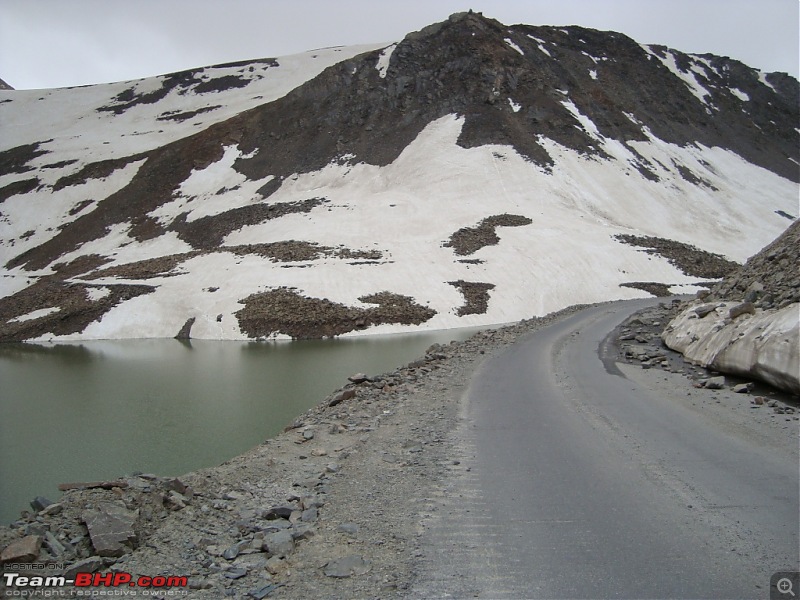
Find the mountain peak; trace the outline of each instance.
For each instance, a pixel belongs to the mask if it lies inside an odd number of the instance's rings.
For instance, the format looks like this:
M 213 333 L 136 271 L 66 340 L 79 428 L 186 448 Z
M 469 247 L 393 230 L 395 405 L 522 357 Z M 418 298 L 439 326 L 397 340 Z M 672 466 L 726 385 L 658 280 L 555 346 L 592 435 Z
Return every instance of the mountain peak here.
M 506 322 L 584 302 L 630 297 L 656 284 L 692 287 L 698 275 L 676 269 L 660 249 L 693 247 L 741 261 L 777 235 L 795 215 L 798 172 L 798 81 L 785 76 L 766 75 L 730 59 L 643 45 L 623 35 L 575 27 L 507 26 L 477 13 L 459 13 L 386 47 L 325 49 L 294 56 L 222 65 L 133 82 L 37 93 L 35 103 L 13 98 L 0 103 L 0 119 L 10 135 L 0 136 L 0 247 L 5 278 L 0 279 L 0 339 L 28 339 L 40 336 L 125 337 L 189 335 L 216 338 L 331 335 L 368 328 L 375 333 L 420 327 L 441 328 Z

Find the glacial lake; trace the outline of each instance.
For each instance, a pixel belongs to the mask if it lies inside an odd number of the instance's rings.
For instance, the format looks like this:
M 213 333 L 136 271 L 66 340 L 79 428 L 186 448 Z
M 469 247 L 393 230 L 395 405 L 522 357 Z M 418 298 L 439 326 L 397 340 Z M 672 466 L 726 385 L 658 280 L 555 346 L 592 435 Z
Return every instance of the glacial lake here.
M 138 471 L 176 477 L 191 470 L 217 465 L 279 433 L 291 421 L 347 382 L 347 377 L 358 372 L 377 376 L 422 356 L 429 345 L 465 339 L 479 329 L 463 329 L 421 333 L 288 342 L 180 341 L 171 339 L 96 341 L 67 344 L 0 344 L 0 523 L 9 524 L 38 494 L 57 501 L 59 483 L 112 479 Z

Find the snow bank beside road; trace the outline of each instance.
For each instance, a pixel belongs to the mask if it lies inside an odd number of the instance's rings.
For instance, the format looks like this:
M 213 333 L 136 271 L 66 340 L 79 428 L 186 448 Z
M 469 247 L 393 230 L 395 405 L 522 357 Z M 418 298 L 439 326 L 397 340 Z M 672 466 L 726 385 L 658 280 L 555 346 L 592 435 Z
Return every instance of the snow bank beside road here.
M 800 393 L 800 303 L 793 303 L 779 310 L 756 311 L 731 318 L 731 309 L 744 305 L 734 302 L 704 303 L 698 300 L 693 302 L 669 324 L 661 337 L 667 346 L 681 353 L 690 361 L 719 371 L 749 377 L 755 377 L 782 389 L 795 393 Z

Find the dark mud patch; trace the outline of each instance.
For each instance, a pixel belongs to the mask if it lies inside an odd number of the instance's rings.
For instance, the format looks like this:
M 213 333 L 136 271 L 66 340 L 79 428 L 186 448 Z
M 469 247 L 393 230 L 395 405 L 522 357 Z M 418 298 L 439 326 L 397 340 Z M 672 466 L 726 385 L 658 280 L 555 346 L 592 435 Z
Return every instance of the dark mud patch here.
M 452 247 L 457 255 L 463 256 L 472 254 L 484 247 L 498 244 L 500 239 L 496 232 L 496 227 L 514 227 L 530 225 L 532 220 L 524 216 L 504 214 L 489 217 L 480 222 L 476 227 L 461 228 L 453 234 L 448 242 L 444 243 L 444 247 Z
M 735 271 L 740 265 L 719 255 L 708 252 L 691 245 L 672 240 L 648 236 L 640 236 L 625 234 L 613 236 L 618 241 L 632 246 L 645 248 L 644 252 L 665 258 L 671 264 L 689 276 L 713 279 L 721 278 Z
M 358 298 L 362 302 L 377 305 L 373 308 L 351 307 L 325 299 L 308 298 L 287 287 L 254 294 L 240 301 L 245 307 L 235 313 L 240 329 L 252 338 L 267 338 L 279 334 L 287 335 L 295 339 L 309 339 L 333 337 L 349 332 L 381 324 L 420 324 L 435 316 L 435 311 L 417 304 L 409 297 L 387 292 L 382 292 Z
M 495 288 L 495 284 L 476 282 L 468 282 L 460 280 L 448 283 L 459 289 L 464 297 L 465 304 L 458 309 L 457 316 L 463 316 L 471 314 L 484 314 L 488 311 L 489 291 Z

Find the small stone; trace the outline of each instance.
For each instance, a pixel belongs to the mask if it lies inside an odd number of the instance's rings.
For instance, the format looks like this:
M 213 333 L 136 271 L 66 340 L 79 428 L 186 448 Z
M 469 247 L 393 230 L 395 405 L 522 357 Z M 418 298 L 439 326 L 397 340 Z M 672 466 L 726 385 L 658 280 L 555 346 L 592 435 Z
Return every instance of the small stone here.
M 312 523 L 316 521 L 318 517 L 318 511 L 314 506 L 302 512 L 300 520 L 307 523 Z
M 0 562 L 4 563 L 13 562 L 23 562 L 25 563 L 34 561 L 38 556 L 42 543 L 42 537 L 38 535 L 29 535 L 9 544 L 0 554 Z
M 267 571 L 272 575 L 278 575 L 287 568 L 287 563 L 283 558 L 276 556 L 271 556 L 267 561 L 265 567 Z
M 345 578 L 357 575 L 364 575 L 371 570 L 370 562 L 366 561 L 360 556 L 355 555 L 351 555 L 342 558 L 336 559 L 327 563 L 324 568 L 324 574 L 329 577 L 341 578 Z
M 247 595 L 256 600 L 262 600 L 270 595 L 274 591 L 279 587 L 275 584 L 269 583 L 268 584 L 262 585 L 249 591 L 248 591 Z
M 285 530 L 273 533 L 266 536 L 263 543 L 262 548 L 271 555 L 276 556 L 287 556 L 294 551 L 294 540 L 291 533 Z
M 346 389 L 337 393 L 329 400 L 328 405 L 330 407 L 336 406 L 344 401 L 355 397 L 356 393 L 354 389 Z
M 701 306 L 694 309 L 694 311 L 700 319 L 704 318 L 716 310 L 717 306 L 716 304 L 706 304 Z
M 331 473 L 338 473 L 340 469 L 340 465 L 337 463 L 331 463 L 327 465 L 326 466 L 326 472 Z
M 264 515 L 264 518 L 268 520 L 289 519 L 292 513 L 295 509 L 289 506 L 278 506 L 270 508 Z
M 246 576 L 248 572 L 247 569 L 243 568 L 235 567 L 228 570 L 224 572 L 224 577 L 234 580 L 239 579 Z
M 228 560 L 233 560 L 239 555 L 240 551 L 238 544 L 235 545 L 228 548 L 222 553 L 222 557 Z
M 736 385 L 732 388 L 734 393 L 748 393 L 753 389 L 754 385 L 751 383 L 742 383 Z
M 138 511 L 130 511 L 123 506 L 111 503 L 101 503 L 97 510 L 89 510 L 84 512 L 82 518 L 88 529 L 92 544 L 97 554 L 102 557 L 119 557 L 132 550 L 137 540 L 136 534 L 133 528 L 134 523 L 138 515 Z
M 363 373 L 359 373 L 349 376 L 348 380 L 353 383 L 358 384 L 366 382 L 369 379 L 367 375 Z
M 355 523 L 342 523 L 336 528 L 339 532 L 354 536 L 359 533 L 359 525 Z
M 42 496 L 37 496 L 34 500 L 30 502 L 30 506 L 35 512 L 39 512 L 54 503 L 47 498 Z
M 204 589 L 210 589 L 212 586 L 211 582 L 204 578 L 198 577 L 190 577 L 187 582 L 187 588 L 197 590 Z
M 73 564 L 67 569 L 65 570 L 63 575 L 67 579 L 74 579 L 77 573 L 84 572 L 94 573 L 104 567 L 104 563 L 101 557 L 97 556 L 91 556 L 91 557 L 84 559 Z
M 755 305 L 751 302 L 745 302 L 733 307 L 729 311 L 729 318 L 733 320 L 745 314 L 755 314 Z
M 305 540 L 309 539 L 314 536 L 316 532 L 314 528 L 311 524 L 307 523 L 297 523 L 290 531 L 292 536 L 294 540 Z
M 41 514 L 45 516 L 51 516 L 59 514 L 63 511 L 63 504 L 59 503 L 51 504 L 41 511 L 40 515 Z
M 307 441 L 312 440 L 314 437 L 314 431 L 310 429 L 307 429 L 303 431 L 303 439 Z
M 707 389 L 724 389 L 725 384 L 725 380 L 724 376 L 718 376 L 716 377 L 712 377 L 706 380 L 704 387 Z

